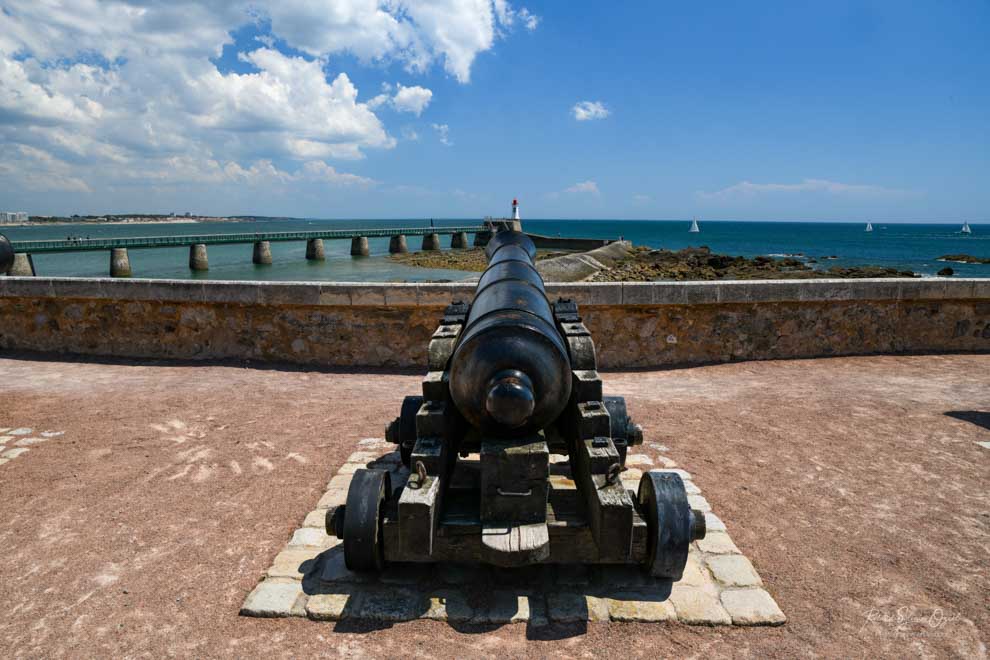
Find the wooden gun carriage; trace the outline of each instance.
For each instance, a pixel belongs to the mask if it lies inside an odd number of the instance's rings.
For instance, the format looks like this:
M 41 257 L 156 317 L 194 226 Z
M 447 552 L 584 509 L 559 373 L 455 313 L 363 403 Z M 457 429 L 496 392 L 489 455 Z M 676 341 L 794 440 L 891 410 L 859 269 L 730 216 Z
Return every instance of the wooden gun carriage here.
M 342 539 L 346 565 L 353 571 L 381 571 L 387 562 L 472 561 L 510 567 L 537 563 L 638 564 L 652 576 L 680 580 L 691 541 L 705 536 L 704 514 L 690 509 L 683 483 L 677 473 L 646 472 L 635 492 L 625 489 L 621 478 L 628 446 L 642 443 L 642 429 L 630 420 L 623 397 L 603 396 L 593 341 L 572 301 L 549 302 L 535 264 L 535 245 L 525 234 L 507 227 L 495 233 L 485 248 L 489 263 L 479 281 L 473 303 L 454 302 L 447 310 L 428 347 L 428 372 L 422 384 L 422 396 L 406 396 L 399 417 L 387 427 L 387 439 L 398 444 L 403 462 L 411 471 L 408 483 L 393 493 L 388 471 L 359 469 L 352 479 L 345 504 L 327 512 L 327 532 Z M 569 457 L 552 463 L 553 455 Z

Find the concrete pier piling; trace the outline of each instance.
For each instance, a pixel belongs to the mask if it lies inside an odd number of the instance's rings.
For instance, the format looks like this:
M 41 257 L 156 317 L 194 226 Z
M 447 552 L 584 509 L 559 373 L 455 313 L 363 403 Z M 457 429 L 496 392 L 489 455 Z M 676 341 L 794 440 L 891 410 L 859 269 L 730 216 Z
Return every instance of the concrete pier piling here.
M 363 236 L 352 238 L 350 252 L 351 256 L 369 256 L 370 252 L 368 238 Z
M 189 268 L 194 271 L 208 271 L 208 255 L 206 245 L 202 244 L 190 245 L 189 256 Z
M 9 276 L 35 276 L 36 272 L 33 263 L 32 255 L 25 253 L 15 253 L 13 263 L 8 273 Z
M 491 237 L 491 231 L 486 230 L 484 231 L 480 231 L 476 233 L 473 243 L 473 247 L 482 247 L 486 246 Z
M 129 262 L 129 256 L 126 248 L 112 248 L 110 259 L 110 277 L 131 277 L 132 273 L 131 266 Z
M 271 245 L 269 241 L 258 241 L 254 243 L 252 260 L 254 264 L 264 265 L 268 265 L 272 264 L 272 260 Z
M 315 238 L 307 240 L 306 251 L 306 260 L 315 260 L 320 261 L 325 260 L 325 252 L 323 239 Z
M 422 246 L 422 250 L 427 251 L 441 250 L 439 234 L 435 233 L 423 235 Z
M 456 232 L 451 235 L 450 247 L 454 249 L 460 249 L 468 247 L 468 240 L 466 232 Z
M 408 249 L 405 235 L 396 235 L 391 237 L 389 247 L 389 252 L 392 254 L 408 252 Z

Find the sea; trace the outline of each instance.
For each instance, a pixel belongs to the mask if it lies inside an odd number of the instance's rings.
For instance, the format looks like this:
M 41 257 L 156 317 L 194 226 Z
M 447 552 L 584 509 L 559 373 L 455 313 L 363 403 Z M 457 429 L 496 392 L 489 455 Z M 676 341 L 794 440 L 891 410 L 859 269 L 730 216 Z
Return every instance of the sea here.
M 874 232 L 865 232 L 865 223 L 700 221 L 700 233 L 688 233 L 690 220 L 611 220 L 523 219 L 525 231 L 550 236 L 626 239 L 638 245 L 675 250 L 691 246 L 707 246 L 717 253 L 746 256 L 795 256 L 817 260 L 816 268 L 875 265 L 913 271 L 929 278 L 948 265 L 961 277 L 990 277 L 990 264 L 945 263 L 937 260 L 941 255 L 962 253 L 990 259 L 990 224 L 971 224 L 972 234 L 961 234 L 959 224 L 873 223 Z M 251 263 L 252 244 L 209 245 L 209 271 L 195 272 L 188 270 L 188 248 L 169 248 L 129 250 L 133 277 L 189 279 L 301 281 L 452 281 L 472 275 L 461 271 L 413 267 L 397 263 L 388 256 L 388 238 L 370 238 L 371 256 L 362 259 L 349 256 L 350 240 L 325 241 L 326 261 L 314 262 L 305 260 L 305 241 L 272 243 L 273 265 L 263 266 Z M 426 227 L 431 222 L 419 219 L 364 220 L 279 219 L 244 222 L 214 222 L 159 224 L 81 224 L 0 226 L 0 231 L 13 241 L 75 237 L 123 237 L 282 231 L 314 231 L 326 228 Z M 33 258 L 38 276 L 106 277 L 110 260 L 107 252 L 38 254 Z M 450 219 L 434 221 L 437 226 L 480 225 L 479 219 Z M 421 238 L 408 236 L 409 249 L 419 250 Z M 443 245 L 449 245 L 449 237 L 442 236 Z

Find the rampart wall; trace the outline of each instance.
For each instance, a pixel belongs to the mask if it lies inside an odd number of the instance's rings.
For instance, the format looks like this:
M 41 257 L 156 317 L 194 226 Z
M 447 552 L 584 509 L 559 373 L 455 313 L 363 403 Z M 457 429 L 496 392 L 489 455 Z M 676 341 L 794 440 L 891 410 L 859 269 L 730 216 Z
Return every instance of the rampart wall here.
M 470 300 L 472 286 L 457 284 L 280 283 L 172 280 L 0 277 L 0 351 L 20 350 L 122 357 L 268 361 L 343 367 L 424 367 L 426 346 L 445 305 L 455 299 Z M 881 279 L 869 280 L 737 281 L 661 283 L 548 284 L 548 295 L 575 299 L 597 344 L 600 366 L 607 368 L 650 367 L 744 360 L 909 352 L 990 352 L 990 279 Z

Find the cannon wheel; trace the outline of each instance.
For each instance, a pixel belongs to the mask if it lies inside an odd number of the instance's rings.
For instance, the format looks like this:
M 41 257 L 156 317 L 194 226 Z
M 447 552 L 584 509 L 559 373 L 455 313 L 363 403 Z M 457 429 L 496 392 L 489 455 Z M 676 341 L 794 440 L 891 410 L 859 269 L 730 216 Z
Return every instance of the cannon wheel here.
M 639 485 L 638 498 L 642 514 L 648 525 L 648 552 L 643 568 L 654 577 L 680 580 L 686 563 L 692 537 L 693 515 L 688 502 L 683 482 L 678 474 L 651 471 L 643 474 Z
M 424 396 L 406 396 L 403 400 L 399 418 L 400 442 L 399 446 L 401 461 L 406 467 L 410 467 L 411 454 L 414 448 L 417 436 L 416 425 L 416 416 L 424 401 Z
M 354 473 L 348 492 L 343 525 L 343 541 L 345 565 L 349 570 L 363 572 L 381 572 L 384 567 L 384 550 L 382 534 L 382 517 L 385 502 L 391 494 L 390 473 L 382 470 L 360 469 Z

